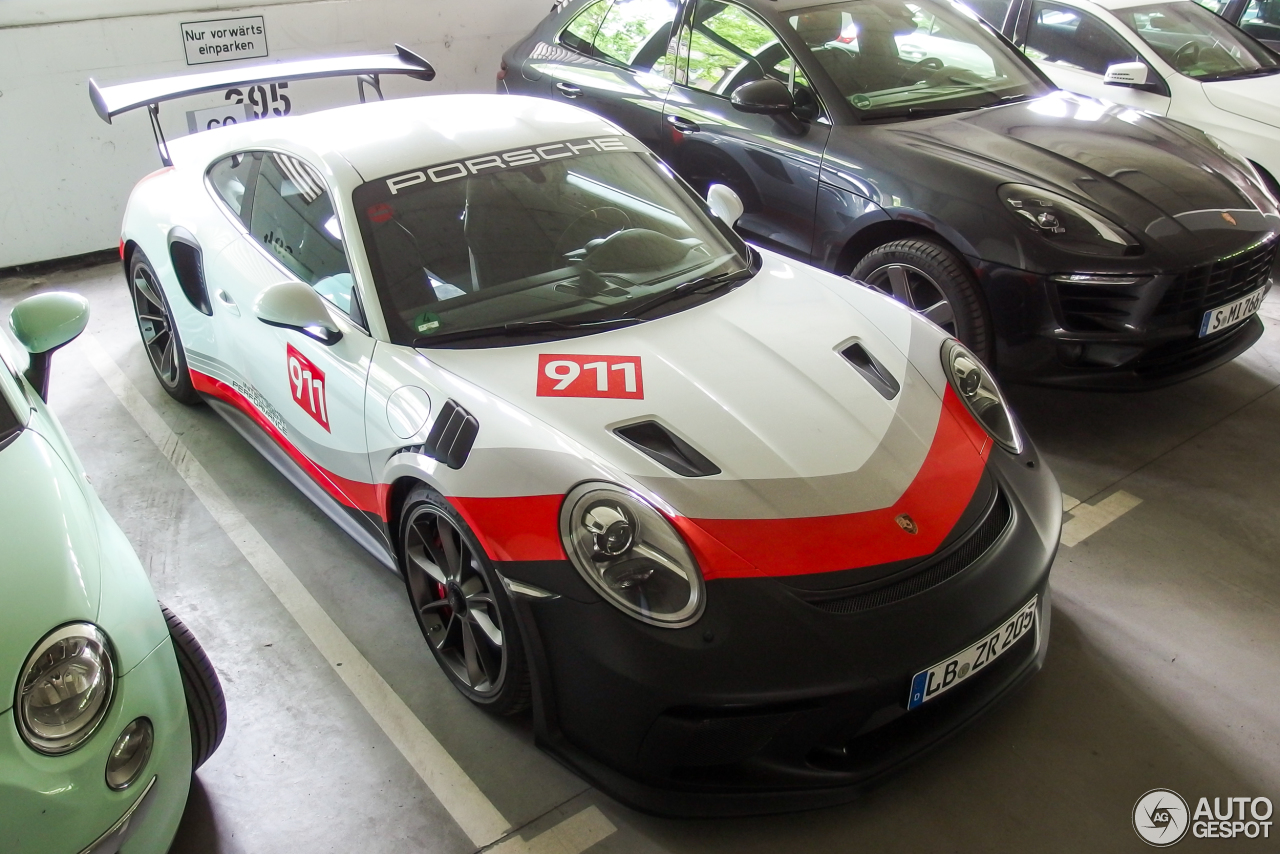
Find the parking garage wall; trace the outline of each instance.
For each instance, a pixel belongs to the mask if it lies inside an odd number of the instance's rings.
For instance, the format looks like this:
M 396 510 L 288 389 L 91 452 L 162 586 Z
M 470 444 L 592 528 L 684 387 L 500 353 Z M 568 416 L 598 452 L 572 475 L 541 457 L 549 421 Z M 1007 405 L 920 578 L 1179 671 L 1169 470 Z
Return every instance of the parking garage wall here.
M 117 245 L 124 205 L 134 182 L 160 165 L 145 109 L 118 117 L 110 126 L 99 119 L 89 102 L 88 79 L 105 84 L 229 67 L 228 62 L 188 65 L 182 23 L 262 16 L 268 57 L 234 61 L 245 64 L 319 56 L 390 51 L 397 41 L 429 59 L 439 72 L 434 83 L 384 78 L 382 89 L 387 97 L 453 92 L 493 92 L 500 53 L 530 31 L 550 8 L 550 0 L 286 0 L 247 6 L 221 0 L 3 0 L 0 4 L 0 262 L 0 268 L 97 251 Z M 356 84 L 351 79 L 292 82 L 287 93 L 291 112 L 301 113 L 356 101 Z M 161 118 L 166 137 L 173 139 L 188 134 L 188 111 L 232 104 L 222 92 L 162 104 Z M 273 111 L 285 105 L 278 97 L 273 103 L 268 89 L 267 105 Z

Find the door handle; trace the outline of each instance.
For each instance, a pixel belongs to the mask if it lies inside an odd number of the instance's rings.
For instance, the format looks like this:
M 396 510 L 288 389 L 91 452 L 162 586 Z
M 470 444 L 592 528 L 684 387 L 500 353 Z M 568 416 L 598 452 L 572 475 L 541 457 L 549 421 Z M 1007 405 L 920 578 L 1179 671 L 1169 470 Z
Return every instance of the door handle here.
M 669 114 L 665 116 L 665 121 L 671 126 L 683 134 L 690 134 L 700 132 L 700 126 L 694 122 L 675 115 Z
M 563 82 L 555 84 L 555 89 L 567 98 L 578 98 L 582 93 L 581 88 L 575 85 Z
M 219 289 L 216 292 L 216 296 L 219 302 L 229 313 L 235 316 L 240 316 L 239 308 L 231 296 L 225 290 Z

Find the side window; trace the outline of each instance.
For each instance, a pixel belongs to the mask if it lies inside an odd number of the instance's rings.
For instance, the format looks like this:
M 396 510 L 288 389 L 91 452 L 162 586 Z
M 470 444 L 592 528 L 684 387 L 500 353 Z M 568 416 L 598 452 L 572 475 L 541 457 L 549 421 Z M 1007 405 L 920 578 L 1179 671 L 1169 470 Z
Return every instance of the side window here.
M 1007 15 L 1013 0 L 967 0 L 967 4 L 984 20 L 997 30 L 1002 30 Z
M 741 85 L 768 77 L 781 81 L 796 91 L 797 87 L 808 88 L 808 81 L 773 31 L 755 15 L 740 6 L 715 0 L 699 0 L 695 9 L 691 31 L 682 35 L 681 51 L 685 62 L 679 78 L 690 87 L 726 97 Z
M 208 172 L 211 185 L 232 211 L 243 218 L 245 214 L 245 200 L 246 192 L 252 181 L 252 167 L 256 165 L 253 157 L 245 154 L 236 154 L 215 163 Z
M 652 71 L 662 73 L 677 7 L 675 0 L 615 0 L 600 25 L 593 41 L 593 56 L 640 71 Z
M 343 247 L 343 235 L 329 195 L 319 174 L 301 160 L 286 154 L 255 152 L 260 164 L 249 213 L 249 229 L 253 236 L 275 258 L 299 278 L 340 309 L 358 319 L 359 307 L 353 304 L 353 281 Z
M 1242 30 L 1257 39 L 1272 40 L 1280 40 L 1280 0 L 1251 0 L 1242 13 L 1239 24 Z
M 1136 61 L 1140 59 L 1133 47 L 1116 35 L 1113 29 L 1093 16 L 1076 9 L 1038 0 L 1033 5 L 1024 50 L 1031 59 L 1060 64 L 1102 75 L 1111 64 Z
M 1194 0 L 1200 5 L 1212 12 L 1219 14 L 1223 12 L 1228 4 L 1227 0 Z
M 561 45 L 574 51 L 588 56 L 592 54 L 592 43 L 603 19 L 613 0 L 598 0 L 584 8 L 561 33 L 558 39 Z

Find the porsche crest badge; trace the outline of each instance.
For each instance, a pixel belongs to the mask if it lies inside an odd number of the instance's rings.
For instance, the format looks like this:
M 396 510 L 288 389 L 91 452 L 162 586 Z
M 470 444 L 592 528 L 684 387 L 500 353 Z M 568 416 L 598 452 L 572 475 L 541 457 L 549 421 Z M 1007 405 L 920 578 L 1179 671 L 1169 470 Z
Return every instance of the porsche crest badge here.
M 917 525 L 910 515 L 904 513 L 899 515 L 895 518 L 895 522 L 907 533 L 912 535 L 917 534 L 919 530 Z

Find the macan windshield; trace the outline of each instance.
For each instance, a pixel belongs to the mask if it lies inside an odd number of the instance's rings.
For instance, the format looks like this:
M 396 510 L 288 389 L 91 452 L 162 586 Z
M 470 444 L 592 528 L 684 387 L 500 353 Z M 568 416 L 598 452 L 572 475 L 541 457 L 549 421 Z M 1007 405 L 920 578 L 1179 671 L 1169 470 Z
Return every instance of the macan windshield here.
M 477 343 L 522 343 L 518 338 L 570 329 L 606 328 L 609 323 L 637 322 L 650 305 L 672 302 L 686 290 L 709 291 L 728 280 L 747 275 L 751 262 L 748 248 L 727 228 L 710 218 L 702 202 L 689 192 L 639 143 L 627 137 L 599 137 L 502 152 L 429 167 L 366 183 L 354 190 L 353 198 L 375 281 L 393 342 L 427 347 L 465 339 Z
M 850 0 L 783 13 L 783 20 L 793 28 L 863 120 L 890 117 L 909 117 L 970 110 L 1045 94 L 1049 89 L 1008 46 L 985 27 L 967 6 L 931 0 Z
M 1244 77 L 1263 76 L 1280 72 L 1280 61 L 1263 46 L 1214 14 L 1193 2 L 1171 2 L 1118 10 L 1113 13 L 1179 73 L 1206 82 Z

